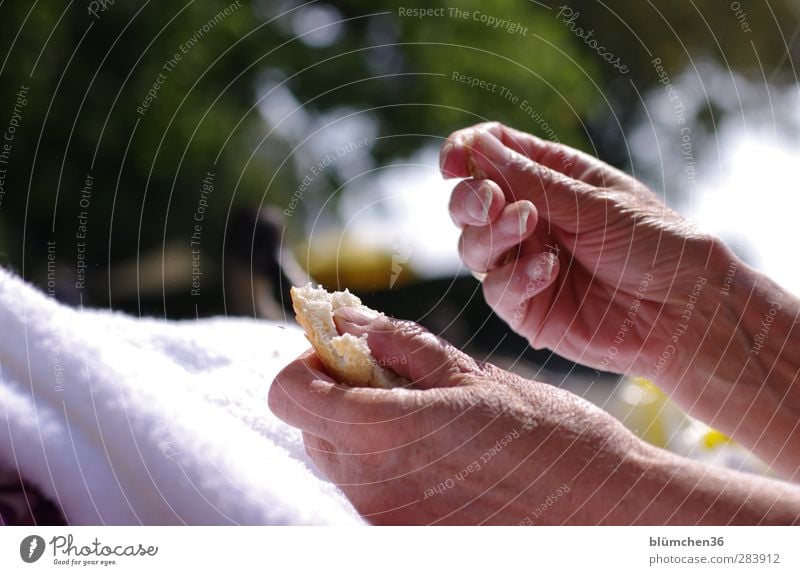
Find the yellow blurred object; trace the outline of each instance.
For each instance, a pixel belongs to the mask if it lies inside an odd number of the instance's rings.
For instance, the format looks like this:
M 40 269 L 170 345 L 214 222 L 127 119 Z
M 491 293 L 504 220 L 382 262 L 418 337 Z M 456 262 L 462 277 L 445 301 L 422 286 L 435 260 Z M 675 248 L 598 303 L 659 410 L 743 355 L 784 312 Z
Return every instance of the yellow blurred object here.
M 724 434 L 687 415 L 665 394 L 651 382 L 642 378 L 625 378 L 620 384 L 608 404 L 608 409 L 639 437 L 651 444 L 690 458 L 734 469 L 760 473 L 766 472 L 766 466 L 746 450 Z
M 713 449 L 719 446 L 727 444 L 731 442 L 731 439 L 721 432 L 713 429 L 710 429 L 702 436 L 701 441 L 704 447 L 708 449 Z
M 673 440 L 673 436 L 676 425 L 680 425 L 682 418 L 682 413 L 670 402 L 668 398 L 661 390 L 644 378 L 631 378 L 623 381 L 618 391 L 618 397 L 622 400 L 622 404 L 617 415 L 625 425 L 641 438 L 649 443 L 658 447 L 667 448 Z
M 349 289 L 356 292 L 365 292 L 391 289 L 406 285 L 417 278 L 410 265 L 407 255 L 392 252 L 377 246 L 366 245 L 340 231 L 330 231 L 314 234 L 305 242 L 299 245 L 295 252 L 298 261 L 305 269 L 314 282 L 320 283 L 330 289 Z
M 648 380 L 644 378 L 640 377 L 636 377 L 631 380 L 635 383 L 640 387 L 650 393 L 655 395 L 660 396 L 666 400 L 667 396 L 656 386 Z

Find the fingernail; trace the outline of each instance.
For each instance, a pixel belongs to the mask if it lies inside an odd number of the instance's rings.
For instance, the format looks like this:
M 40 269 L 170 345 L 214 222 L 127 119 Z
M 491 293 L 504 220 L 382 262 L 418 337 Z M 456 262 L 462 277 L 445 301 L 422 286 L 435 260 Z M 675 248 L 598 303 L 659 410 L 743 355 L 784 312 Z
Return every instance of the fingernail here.
M 488 273 L 484 272 L 477 272 L 473 270 L 469 270 L 471 271 L 471 275 L 480 282 L 484 281 Z
M 508 215 L 506 220 L 503 225 L 503 231 L 509 234 L 516 234 L 521 236 L 526 232 L 528 219 L 532 210 L 531 204 L 527 203 L 521 203 L 517 208 L 517 218 L 515 219 L 512 214 Z
M 519 211 L 519 232 L 520 236 L 524 234 L 526 230 L 528 218 L 532 210 L 532 208 L 530 204 L 525 203 L 520 206 Z
M 483 206 L 481 216 L 481 221 L 488 222 L 488 217 L 493 197 L 493 190 L 491 186 L 487 183 L 483 183 L 479 188 L 479 193 L 482 197 L 483 201 Z
M 333 316 L 346 322 L 359 326 L 366 326 L 372 323 L 374 319 L 378 318 L 381 314 L 368 308 L 358 307 L 351 307 L 341 307 L 333 310 Z
M 474 220 L 485 223 L 488 222 L 488 216 L 491 205 L 493 194 L 491 187 L 488 184 L 482 183 L 475 192 L 469 195 L 466 201 L 466 211 Z

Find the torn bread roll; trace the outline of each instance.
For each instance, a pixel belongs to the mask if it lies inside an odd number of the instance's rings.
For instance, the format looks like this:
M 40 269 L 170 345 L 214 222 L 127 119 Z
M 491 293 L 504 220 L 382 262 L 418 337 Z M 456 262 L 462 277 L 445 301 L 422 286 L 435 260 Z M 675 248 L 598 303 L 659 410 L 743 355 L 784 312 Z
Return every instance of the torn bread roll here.
M 298 323 L 304 328 L 306 335 L 329 373 L 342 383 L 353 386 L 364 387 L 390 388 L 406 386 L 410 383 L 392 371 L 384 368 L 373 358 L 367 343 L 367 334 L 357 337 L 351 334 L 339 334 L 333 319 L 333 311 L 341 307 L 358 307 L 377 313 L 362 304 L 360 299 L 348 291 L 327 292 L 323 287 L 315 288 L 310 283 L 303 287 L 291 287 L 292 302 Z

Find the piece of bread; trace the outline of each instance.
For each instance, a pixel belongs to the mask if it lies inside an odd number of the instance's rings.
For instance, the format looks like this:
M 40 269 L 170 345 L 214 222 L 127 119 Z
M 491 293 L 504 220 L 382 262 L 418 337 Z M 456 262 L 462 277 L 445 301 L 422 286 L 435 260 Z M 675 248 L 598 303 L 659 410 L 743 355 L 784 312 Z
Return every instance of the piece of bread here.
M 310 283 L 303 287 L 291 287 L 291 298 L 298 323 L 304 328 L 307 337 L 330 374 L 341 383 L 353 386 L 387 388 L 407 386 L 409 382 L 392 371 L 381 367 L 372 356 L 367 343 L 367 334 L 357 337 L 351 334 L 339 334 L 333 319 L 333 311 L 340 307 L 361 307 L 369 310 L 358 297 L 346 290 L 329 293 L 322 286 L 315 288 Z

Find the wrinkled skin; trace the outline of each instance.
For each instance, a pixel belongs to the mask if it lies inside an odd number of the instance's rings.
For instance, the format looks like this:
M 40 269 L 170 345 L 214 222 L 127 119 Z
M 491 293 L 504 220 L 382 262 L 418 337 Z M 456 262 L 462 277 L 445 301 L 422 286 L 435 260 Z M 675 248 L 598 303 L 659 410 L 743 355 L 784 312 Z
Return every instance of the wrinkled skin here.
M 303 429 L 308 453 L 324 473 L 340 487 L 364 517 L 378 524 L 427 523 L 487 523 L 516 524 L 531 518 L 535 509 L 561 488 L 560 502 L 551 506 L 543 519 L 550 523 L 598 521 L 613 508 L 599 504 L 600 478 L 610 479 L 635 466 L 642 444 L 607 413 L 565 391 L 524 379 L 488 364 L 479 367 L 472 359 L 415 324 L 382 317 L 373 319 L 361 317 L 354 308 L 337 311 L 339 329 L 358 335 L 368 332 L 373 356 L 390 363 L 417 388 L 388 390 L 349 388 L 338 385 L 325 372 L 315 353 L 309 352 L 291 364 L 277 377 L 269 396 L 271 409 L 287 422 Z
M 524 379 L 488 364 L 481 365 L 415 323 L 365 315 L 355 308 L 339 308 L 335 318 L 340 331 L 359 335 L 367 333 L 372 356 L 409 380 L 414 389 L 347 388 L 330 378 L 313 350 L 303 354 L 278 374 L 269 392 L 269 407 L 278 417 L 302 430 L 306 449 L 313 461 L 345 494 L 360 514 L 373 524 L 650 524 L 790 523 L 800 521 L 800 491 L 785 484 L 743 476 L 691 462 L 644 444 L 604 411 L 561 389 Z
M 455 186 L 451 202 L 451 216 L 463 230 L 460 248 L 465 265 L 477 272 L 488 272 L 483 283 L 485 299 L 514 330 L 528 339 L 534 348 L 548 348 L 572 360 L 607 371 L 649 375 L 680 319 L 699 275 L 717 291 L 730 261 L 735 257 L 720 241 L 698 231 L 638 181 L 590 156 L 492 122 L 454 132 L 444 143 L 440 159 L 443 176 L 467 178 Z M 469 204 L 481 204 L 481 185 L 493 189 L 487 218 Z M 617 337 L 639 292 L 644 295 L 635 313 L 635 320 L 621 339 Z M 681 343 L 681 349 L 694 349 L 704 332 L 691 329 Z M 713 305 L 696 310 L 692 322 L 699 325 L 710 320 Z M 520 203 L 534 208 L 520 232 L 518 213 Z M 675 361 L 668 370 L 674 375 L 686 365 Z M 664 377 L 665 386 L 676 377 Z M 473 173 L 489 179 L 472 178 Z M 618 353 L 608 354 L 612 345 Z M 507 258 L 510 248 L 515 258 Z
M 457 131 L 444 142 L 439 164 L 445 177 L 466 178 L 455 185 L 450 204 L 450 215 L 463 232 L 458 248 L 466 266 L 484 275 L 484 298 L 511 327 L 536 346 L 549 348 L 570 359 L 604 370 L 650 377 L 688 412 L 740 441 L 790 481 L 800 479 L 800 362 L 786 342 L 800 342 L 800 301 L 743 263 L 719 240 L 699 232 L 636 180 L 578 151 L 492 123 Z M 278 417 L 302 430 L 310 457 L 372 523 L 728 524 L 793 523 L 800 521 L 800 490 L 787 484 L 706 467 L 644 444 L 603 411 L 566 392 L 478 363 L 417 325 L 344 307 L 334 317 L 340 333 L 365 334 L 374 358 L 409 380 L 412 389 L 350 389 L 331 379 L 313 351 L 303 355 L 279 373 L 270 390 L 269 406 Z M 765 314 L 770 314 L 770 341 L 760 340 Z M 733 263 L 737 273 L 728 285 L 724 280 Z

